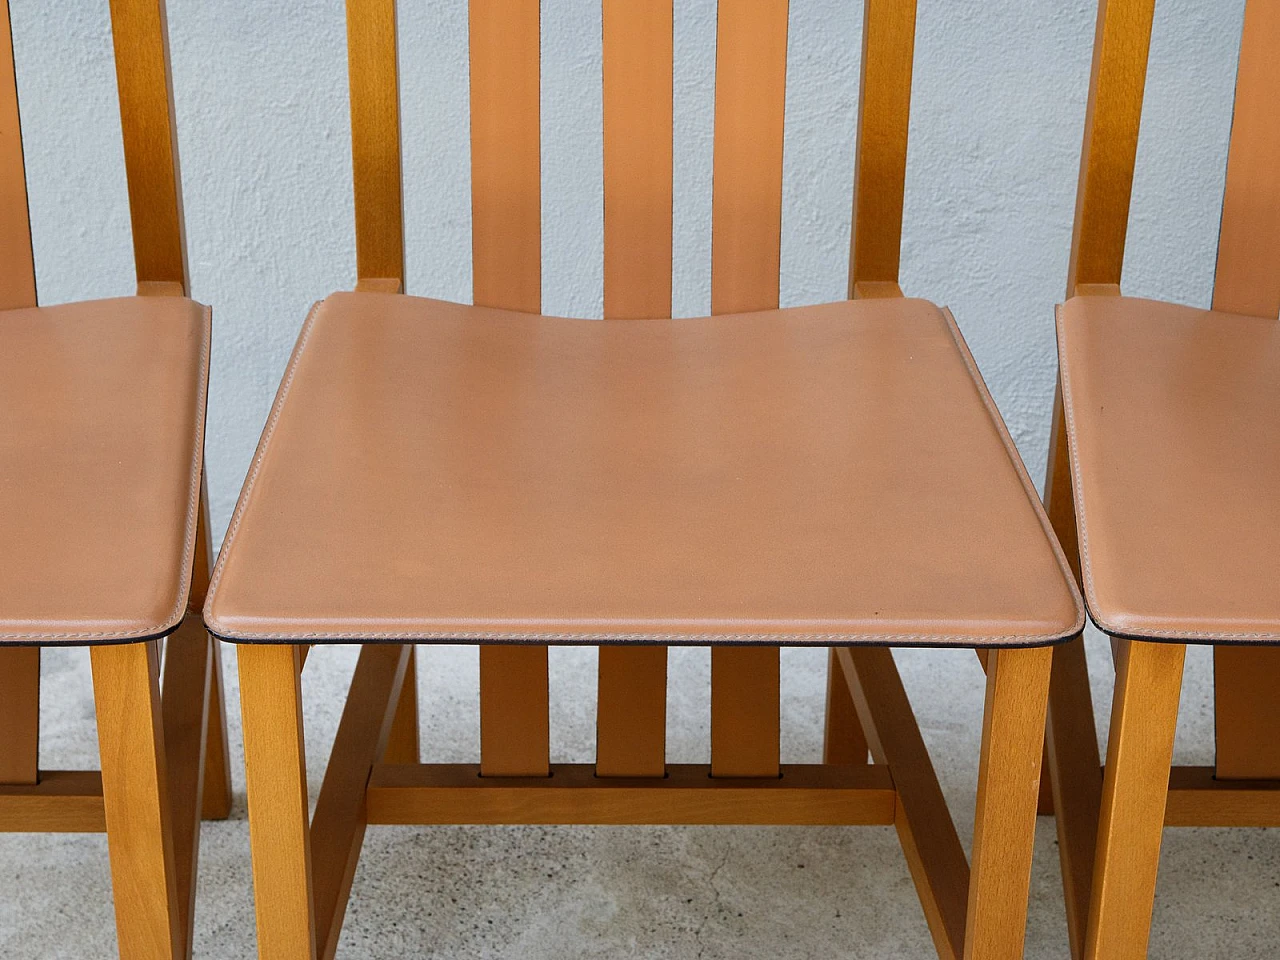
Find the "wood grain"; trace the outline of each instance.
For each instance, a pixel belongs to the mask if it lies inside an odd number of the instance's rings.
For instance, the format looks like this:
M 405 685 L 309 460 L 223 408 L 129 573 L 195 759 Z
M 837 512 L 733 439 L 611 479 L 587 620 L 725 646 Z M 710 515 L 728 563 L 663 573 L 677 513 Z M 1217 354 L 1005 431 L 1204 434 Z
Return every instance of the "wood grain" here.
M 964 951 L 965 959 L 1017 960 L 1023 955 L 1052 654 L 1052 648 L 991 650 L 988 660 L 987 681 Z
M 473 292 L 474 304 L 537 313 L 541 308 L 540 85 L 539 0 L 471 0 L 469 9 L 472 182 Z
M 854 824 L 892 824 L 895 805 L 894 785 L 885 767 L 866 765 L 836 768 L 820 765 L 786 765 L 777 778 L 765 780 L 712 777 L 708 765 L 670 765 L 667 778 L 599 778 L 590 764 L 554 764 L 549 779 L 480 777 L 476 764 L 383 766 L 374 771 L 368 792 L 369 823 L 410 824 Z
M 849 271 L 849 298 L 867 295 L 865 284 L 898 284 L 916 17 L 916 0 L 865 0 L 856 162 Z
M 722 647 L 711 649 L 711 772 L 713 777 L 748 778 L 777 778 L 780 766 L 780 691 L 779 648 L 767 646 Z
M 316 960 L 316 928 L 311 865 L 312 861 L 301 699 L 299 648 L 293 645 L 243 645 L 238 650 L 251 852 L 259 960 Z
M 180 285 L 184 292 L 189 292 L 179 159 L 176 136 L 164 0 L 110 0 L 111 17 L 137 280 L 141 282 L 166 282 Z
M 718 5 L 713 150 L 711 313 L 718 314 L 774 309 L 778 306 L 788 10 L 787 0 L 722 0 Z
M 1185 652 L 1182 644 L 1128 641 L 1126 654 L 1119 659 L 1106 763 L 1096 859 L 1085 948 L 1086 959 L 1146 957 L 1155 890 Z
M 374 278 L 404 283 L 404 241 L 396 15 L 396 0 L 348 0 L 346 5 L 357 270 L 358 279 Z
M 0 310 L 36 306 L 35 276 L 22 144 L 17 81 L 14 61 L 8 0 L 0 3 Z
M 176 876 L 173 825 L 159 687 L 159 656 L 156 642 L 92 646 L 91 659 L 99 743 L 103 797 L 119 948 L 121 957 L 178 960 L 185 955 L 186 938 Z
M 969 865 L 890 650 L 879 647 L 854 647 L 837 649 L 875 763 L 888 765 L 898 794 L 895 827 L 937 951 L 941 960 L 959 960 L 963 955 L 970 874 Z

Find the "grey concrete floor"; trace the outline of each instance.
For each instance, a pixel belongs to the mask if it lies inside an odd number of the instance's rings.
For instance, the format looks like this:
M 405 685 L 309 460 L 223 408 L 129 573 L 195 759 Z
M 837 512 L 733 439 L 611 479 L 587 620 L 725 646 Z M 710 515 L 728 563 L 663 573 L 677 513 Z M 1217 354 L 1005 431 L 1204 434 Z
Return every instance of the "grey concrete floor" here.
M 339 951 L 345 958 L 581 958 L 611 956 L 738 958 L 929 958 L 934 952 L 892 828 L 375 828 L 367 835 Z M 1151 949 L 1155 958 L 1266 958 L 1280 956 L 1280 830 L 1166 830 Z M 106 958 L 116 954 L 105 838 L 80 835 L 4 835 L 0 837 L 0 958 Z M 909 651 L 896 654 L 963 838 L 971 836 L 982 701 L 982 674 L 972 652 Z M 203 825 L 195 941 L 197 958 L 245 958 L 254 956 L 253 910 L 233 648 L 225 648 L 237 802 L 230 822 Z M 472 761 L 478 752 L 477 658 L 474 648 L 419 648 L 424 759 Z M 88 655 L 81 649 L 45 653 L 43 669 L 42 766 L 62 768 L 97 765 Z M 553 760 L 584 761 L 592 758 L 595 655 L 590 650 L 566 649 L 551 652 Z M 820 650 L 783 652 L 783 759 L 810 763 L 820 758 L 825 656 Z M 672 651 L 668 754 L 674 762 L 707 761 L 709 657 L 705 649 Z M 313 652 L 304 680 L 313 801 L 355 657 L 354 647 Z M 1038 831 L 1026 955 L 1043 959 L 1068 957 L 1053 824 L 1042 818 Z M 1184 688 L 1176 762 L 1211 763 L 1210 651 L 1192 647 Z M 1098 714 L 1109 711 L 1112 674 L 1108 646 L 1095 635 L 1089 640 Z

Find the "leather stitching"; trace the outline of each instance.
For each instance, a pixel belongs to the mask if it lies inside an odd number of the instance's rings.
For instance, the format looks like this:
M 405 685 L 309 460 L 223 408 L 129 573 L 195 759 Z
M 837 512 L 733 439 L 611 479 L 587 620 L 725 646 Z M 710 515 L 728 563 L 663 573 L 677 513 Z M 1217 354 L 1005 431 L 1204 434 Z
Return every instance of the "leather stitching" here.
M 186 519 L 178 597 L 174 610 L 161 622 L 136 630 L 45 633 L 3 634 L 0 641 L 142 640 L 167 635 L 180 625 L 188 606 L 194 558 L 194 547 L 200 509 L 200 484 L 203 471 L 203 454 L 211 342 L 212 308 L 203 304 L 202 319 L 202 344 L 198 367 L 200 374 L 197 392 L 195 433 L 188 491 L 189 504 Z
M 210 609 L 221 579 L 227 559 L 237 535 L 267 452 L 302 358 L 314 328 L 314 320 L 323 301 L 317 301 L 312 307 L 305 321 L 284 379 L 280 387 L 268 422 L 255 454 L 249 475 L 238 502 L 213 572 L 206 598 L 205 610 Z M 206 622 L 213 621 L 206 614 Z
M 1075 453 L 1077 436 L 1066 348 L 1066 326 L 1063 314 L 1063 305 L 1058 305 L 1055 309 L 1059 358 L 1059 374 L 1061 382 L 1065 424 L 1067 428 L 1073 490 L 1073 500 L 1077 521 L 1077 538 L 1080 549 L 1082 571 L 1089 614 L 1097 626 L 1110 635 L 1135 638 L 1133 628 L 1123 629 L 1109 624 L 1098 615 L 1098 603 L 1091 565 L 1080 465 Z M 1273 632 L 1234 631 L 1223 629 L 1211 632 L 1207 631 L 1176 630 L 1165 632 L 1148 632 L 1144 638 L 1159 640 L 1203 640 L 1210 641 L 1228 639 L 1275 643 L 1280 641 L 1280 635 Z

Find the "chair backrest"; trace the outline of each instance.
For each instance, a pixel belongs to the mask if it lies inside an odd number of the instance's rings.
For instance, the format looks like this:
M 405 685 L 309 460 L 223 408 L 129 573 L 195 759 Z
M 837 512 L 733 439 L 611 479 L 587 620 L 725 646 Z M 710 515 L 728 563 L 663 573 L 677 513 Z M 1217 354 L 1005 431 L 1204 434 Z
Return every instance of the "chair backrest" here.
M 603 0 L 604 294 L 606 317 L 669 317 L 672 275 L 673 0 Z M 788 0 L 719 0 L 716 54 L 712 223 L 712 313 L 770 309 L 778 305 Z M 540 64 L 538 0 L 469 0 L 474 302 L 484 305 L 538 313 L 541 305 Z M 862 75 L 850 268 L 850 296 L 895 294 L 897 289 L 916 0 L 865 0 Z M 395 0 L 347 0 L 358 289 L 403 289 L 404 267 Z
M 1280 107 L 1280 4 L 1272 0 L 1246 0 L 1213 298 L 1215 310 L 1269 317 L 1280 315 Z M 1121 274 L 1155 0 L 1100 0 L 1068 285 L 1069 296 L 1082 287 L 1119 286 Z
M 110 7 L 137 280 L 140 292 L 185 294 L 189 289 L 177 148 L 175 137 L 164 0 L 111 0 Z M 35 278 L 19 118 L 18 95 L 8 0 L 0 0 L 0 310 L 36 305 Z

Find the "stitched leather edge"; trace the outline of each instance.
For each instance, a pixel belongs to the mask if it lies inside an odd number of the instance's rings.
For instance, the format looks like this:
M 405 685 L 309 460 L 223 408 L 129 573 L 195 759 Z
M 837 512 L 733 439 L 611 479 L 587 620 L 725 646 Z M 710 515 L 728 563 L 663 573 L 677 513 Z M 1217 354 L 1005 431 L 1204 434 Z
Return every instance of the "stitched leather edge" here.
M 666 645 L 747 644 L 778 645 L 891 645 L 982 647 L 1043 646 L 1071 638 L 1083 628 L 1085 613 L 1070 571 L 1019 456 L 979 376 L 949 311 L 929 304 L 942 317 L 1021 480 L 1025 491 L 1046 533 L 1078 607 L 1077 623 L 1071 632 L 1001 636 L 940 634 L 822 633 L 817 634 L 731 633 L 596 633 L 534 632 L 516 634 L 496 631 L 468 632 L 421 631 L 289 632 L 244 633 L 226 628 L 211 612 L 223 572 L 238 533 L 271 442 L 313 330 L 318 312 L 326 301 L 318 301 L 309 311 L 275 400 L 213 572 L 203 614 L 207 629 L 222 640 L 247 643 L 329 642 L 480 641 L 511 644 L 572 643 L 660 643 Z
M 1224 630 L 1210 631 L 1167 631 L 1145 630 L 1117 626 L 1098 614 L 1099 605 L 1092 571 L 1080 466 L 1076 451 L 1078 445 L 1066 343 L 1066 323 L 1063 313 L 1064 303 L 1055 307 L 1056 336 L 1059 356 L 1059 370 L 1073 486 L 1073 501 L 1076 514 L 1077 539 L 1080 551 L 1085 597 L 1089 615 L 1097 627 L 1109 635 L 1130 639 L 1175 642 L 1186 640 L 1212 642 L 1216 640 L 1261 645 L 1280 643 L 1280 633 Z
M 1080 633 L 1086 624 L 1086 610 L 1072 570 L 1046 512 L 1045 508 L 1003 419 L 988 390 L 950 309 L 944 306 L 940 311 L 946 322 L 950 333 L 965 363 L 973 383 L 1002 442 L 1021 483 L 1025 495 L 1045 535 L 1076 608 L 1077 616 L 1072 631 L 1056 639 L 1067 639 Z
M 195 431 L 193 437 L 193 451 L 188 488 L 188 504 L 177 602 L 175 608 L 163 621 L 135 630 L 93 631 L 74 631 L 55 633 L 0 634 L 0 645 L 35 645 L 47 642 L 74 643 L 78 641 L 97 642 L 136 642 L 162 638 L 175 630 L 181 623 L 187 611 L 189 600 L 199 508 L 207 411 L 207 400 L 212 332 L 212 309 L 209 305 L 198 305 L 202 307 L 202 321 L 200 326 L 202 342 L 198 363 L 199 379 L 197 387 Z M 192 299 L 184 298 L 188 303 L 197 304 Z

